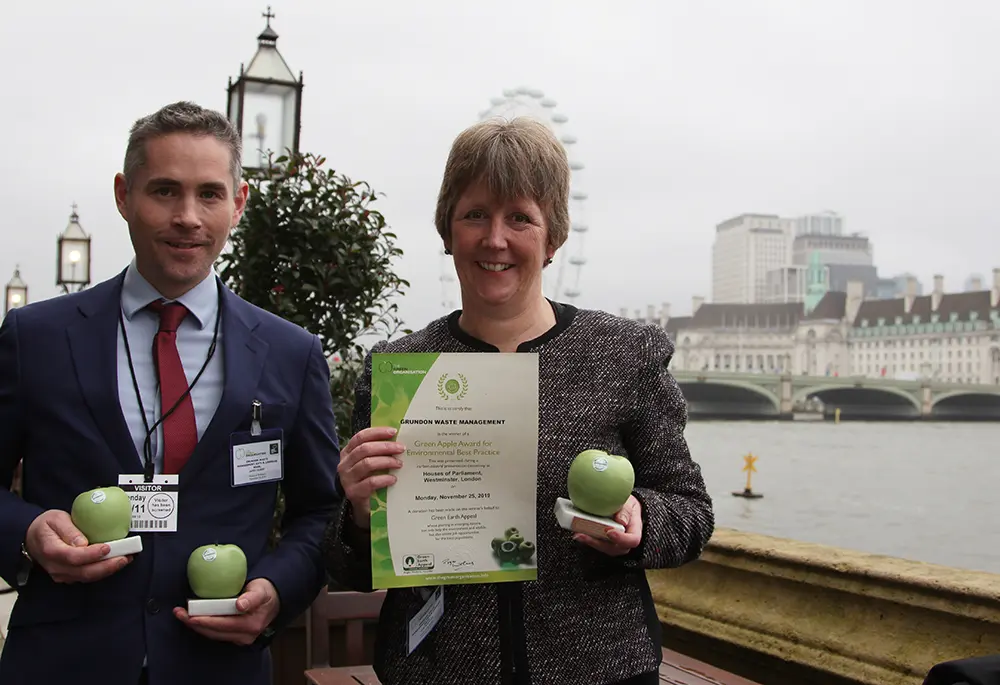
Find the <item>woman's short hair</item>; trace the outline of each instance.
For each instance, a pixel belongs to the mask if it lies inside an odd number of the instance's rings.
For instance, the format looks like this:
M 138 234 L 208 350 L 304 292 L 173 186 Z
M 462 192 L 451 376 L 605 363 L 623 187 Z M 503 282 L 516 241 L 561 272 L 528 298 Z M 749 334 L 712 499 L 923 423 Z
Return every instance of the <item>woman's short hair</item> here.
M 529 197 L 539 204 L 545 214 L 549 244 L 557 250 L 568 238 L 570 223 L 569 214 L 570 168 L 565 150 L 550 129 L 539 121 L 525 117 L 518 117 L 508 122 L 502 119 L 491 119 L 471 126 L 458 135 L 454 142 L 446 164 L 436 208 L 435 223 L 442 240 L 448 241 L 453 211 L 462 194 L 473 184 L 481 182 L 497 197 L 508 200 L 520 197 Z

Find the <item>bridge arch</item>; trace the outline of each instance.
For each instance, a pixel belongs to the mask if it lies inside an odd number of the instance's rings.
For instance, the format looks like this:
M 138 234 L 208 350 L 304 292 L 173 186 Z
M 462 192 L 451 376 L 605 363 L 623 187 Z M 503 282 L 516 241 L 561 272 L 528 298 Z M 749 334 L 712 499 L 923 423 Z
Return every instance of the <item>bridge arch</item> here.
M 814 395 L 827 406 L 829 412 L 839 408 L 844 418 L 862 418 L 879 419 L 900 418 L 911 419 L 921 416 L 921 404 L 919 399 L 905 390 L 889 386 L 857 385 L 850 382 L 840 384 L 824 384 L 803 388 L 793 394 L 793 404 Z
M 707 378 L 677 380 L 687 402 L 689 414 L 694 415 L 725 417 L 759 417 L 778 416 L 780 408 L 780 401 L 777 395 L 768 389 L 754 383 L 737 380 Z
M 953 420 L 1000 420 L 1000 387 L 996 392 L 970 389 L 966 390 L 954 390 L 942 393 L 932 398 L 931 409 L 931 418 Z

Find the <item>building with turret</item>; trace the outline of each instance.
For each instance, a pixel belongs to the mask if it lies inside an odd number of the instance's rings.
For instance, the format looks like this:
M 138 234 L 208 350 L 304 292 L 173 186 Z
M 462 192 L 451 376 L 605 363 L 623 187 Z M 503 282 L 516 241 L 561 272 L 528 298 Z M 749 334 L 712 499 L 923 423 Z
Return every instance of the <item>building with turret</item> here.
M 671 317 L 669 303 L 656 312 L 652 306 L 641 319 L 661 324 L 677 346 L 670 368 L 692 371 L 703 370 L 746 372 L 929 379 L 951 383 L 1000 384 L 1000 268 L 993 270 L 992 287 L 945 293 L 943 276 L 936 275 L 931 293 L 919 294 L 916 278 L 908 279 L 903 296 L 886 299 L 866 297 L 864 282 L 851 280 L 843 290 L 828 290 L 818 259 L 809 264 L 805 297 L 799 302 L 747 304 L 735 303 L 705 303 L 702 297 L 694 297 L 690 315 Z

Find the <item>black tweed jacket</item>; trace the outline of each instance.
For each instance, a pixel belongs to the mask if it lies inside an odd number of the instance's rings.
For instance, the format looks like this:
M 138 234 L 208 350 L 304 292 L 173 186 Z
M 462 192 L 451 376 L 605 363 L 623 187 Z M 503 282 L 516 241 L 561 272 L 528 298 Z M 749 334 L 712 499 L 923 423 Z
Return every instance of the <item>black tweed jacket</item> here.
M 537 582 L 445 586 L 444 615 L 431 634 L 407 657 L 407 621 L 424 603 L 413 588 L 388 592 L 380 620 L 374 667 L 383 685 L 419 684 L 462 685 L 604 685 L 658 669 L 661 658 L 659 623 L 644 570 L 680 566 L 698 557 L 714 529 L 713 507 L 698 466 L 691 458 L 683 435 L 687 418 L 685 401 L 667 366 L 674 348 L 663 329 L 603 313 L 554 303 L 558 324 L 544 335 L 519 347 L 539 354 L 540 390 L 537 507 Z M 627 557 L 610 557 L 577 543 L 556 523 L 552 511 L 556 497 L 567 497 L 566 476 L 574 455 L 589 447 L 629 456 L 637 476 L 634 494 L 643 507 L 644 543 Z M 370 551 L 353 524 L 350 504 L 346 502 L 327 530 L 324 558 L 335 581 L 361 591 L 371 591 Z M 457 311 L 404 338 L 375 345 L 374 352 L 497 352 L 496 348 L 470 336 L 459 327 Z M 356 390 L 355 432 L 370 425 L 370 356 Z

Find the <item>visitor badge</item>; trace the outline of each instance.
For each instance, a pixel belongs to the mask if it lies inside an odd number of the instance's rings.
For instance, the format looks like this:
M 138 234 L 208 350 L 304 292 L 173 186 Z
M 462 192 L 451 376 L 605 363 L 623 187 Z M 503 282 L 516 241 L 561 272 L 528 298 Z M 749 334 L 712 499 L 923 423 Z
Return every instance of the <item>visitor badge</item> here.
M 177 532 L 179 476 L 175 474 L 154 475 L 152 482 L 146 482 L 143 474 L 119 476 L 119 486 L 128 496 L 131 502 L 132 514 L 130 532 Z
M 435 627 L 443 615 L 444 609 L 443 585 L 434 589 L 420 588 L 419 593 L 425 600 L 421 609 L 408 621 L 407 655 L 412 654 L 426 637 Z
M 231 448 L 231 476 L 232 486 L 236 487 L 280 481 L 283 477 L 283 433 L 281 429 L 259 430 L 249 432 L 232 434 L 230 442 Z

